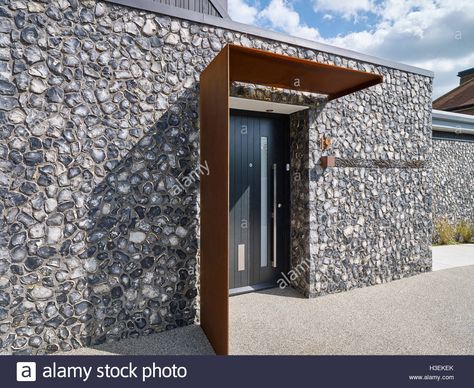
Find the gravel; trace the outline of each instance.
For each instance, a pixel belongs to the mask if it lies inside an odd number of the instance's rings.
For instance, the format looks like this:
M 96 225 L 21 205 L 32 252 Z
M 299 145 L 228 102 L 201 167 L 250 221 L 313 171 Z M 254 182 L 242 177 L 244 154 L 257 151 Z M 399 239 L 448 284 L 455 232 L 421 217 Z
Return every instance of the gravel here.
M 205 335 L 200 326 L 196 325 L 191 325 L 185 327 L 146 336 L 142 337 L 112 342 L 92 347 L 83 348 L 57 354 L 72 355 L 213 355 L 214 352 Z
M 344 293 L 330 295 L 307 300 L 291 289 L 275 289 L 232 297 L 230 301 L 230 354 L 371 355 L 426 355 L 430 354 L 445 355 L 474 354 L 474 289 L 471 282 L 474 277 L 474 266 L 451 269 L 428 273 L 377 286 L 359 289 Z

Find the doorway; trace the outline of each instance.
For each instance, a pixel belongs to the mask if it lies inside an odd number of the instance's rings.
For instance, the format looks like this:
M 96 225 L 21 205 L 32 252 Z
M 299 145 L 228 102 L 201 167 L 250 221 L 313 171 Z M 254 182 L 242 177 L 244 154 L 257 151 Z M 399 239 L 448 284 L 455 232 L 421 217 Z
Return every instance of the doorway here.
M 229 268 L 229 287 L 231 295 L 261 289 L 274 287 L 282 272 L 288 272 L 290 260 L 289 248 L 290 234 L 290 202 L 289 127 L 289 117 L 285 115 L 237 110 L 230 110 L 230 167 Z

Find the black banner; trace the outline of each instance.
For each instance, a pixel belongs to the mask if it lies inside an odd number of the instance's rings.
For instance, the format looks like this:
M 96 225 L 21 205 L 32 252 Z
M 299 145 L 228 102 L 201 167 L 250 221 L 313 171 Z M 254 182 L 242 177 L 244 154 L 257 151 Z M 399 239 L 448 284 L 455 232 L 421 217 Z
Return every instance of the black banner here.
M 247 356 L 237 357 L 195 356 L 172 357 L 154 356 L 44 356 L 30 357 L 6 356 L 1 358 L 0 367 L 2 374 L 1 386 L 7 388 L 18 386 L 27 387 L 30 382 L 36 387 L 104 387 L 108 386 L 123 387 L 155 386 L 186 387 L 222 386 L 226 387 L 293 387 L 299 384 L 309 387 L 348 387 L 352 386 L 375 387 L 408 387 L 429 386 L 470 387 L 474 386 L 474 356 L 343 356 L 259 357 Z

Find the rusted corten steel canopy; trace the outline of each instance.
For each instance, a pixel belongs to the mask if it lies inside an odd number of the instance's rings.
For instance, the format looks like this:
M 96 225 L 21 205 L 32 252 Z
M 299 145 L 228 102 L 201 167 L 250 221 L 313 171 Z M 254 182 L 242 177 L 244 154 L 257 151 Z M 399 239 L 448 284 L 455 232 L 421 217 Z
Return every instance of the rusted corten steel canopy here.
M 201 163 L 209 165 L 209 175 L 201 176 L 201 187 L 200 274 L 201 325 L 217 354 L 228 354 L 228 327 L 229 321 L 228 306 L 229 284 L 229 148 L 229 99 L 230 83 L 236 81 L 327 95 L 329 100 L 337 98 L 382 82 L 383 78 L 379 75 L 344 68 L 233 45 L 227 45 L 216 57 L 201 74 L 200 85 L 200 151 Z
M 289 89 L 327 95 L 330 100 L 364 89 L 382 82 L 383 77 L 379 75 L 345 68 L 282 55 L 260 50 L 233 45 L 229 45 L 223 50 L 229 50 L 229 58 L 230 82 L 236 81 L 256 84 L 285 89 Z

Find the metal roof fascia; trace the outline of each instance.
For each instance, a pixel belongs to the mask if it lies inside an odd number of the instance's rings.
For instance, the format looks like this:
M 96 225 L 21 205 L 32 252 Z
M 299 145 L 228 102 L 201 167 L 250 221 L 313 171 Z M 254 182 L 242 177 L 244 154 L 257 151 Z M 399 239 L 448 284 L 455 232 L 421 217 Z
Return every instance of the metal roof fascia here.
M 470 134 L 474 134 L 474 116 L 456 113 L 437 110 L 433 110 L 432 122 L 433 131 L 449 132 Z

